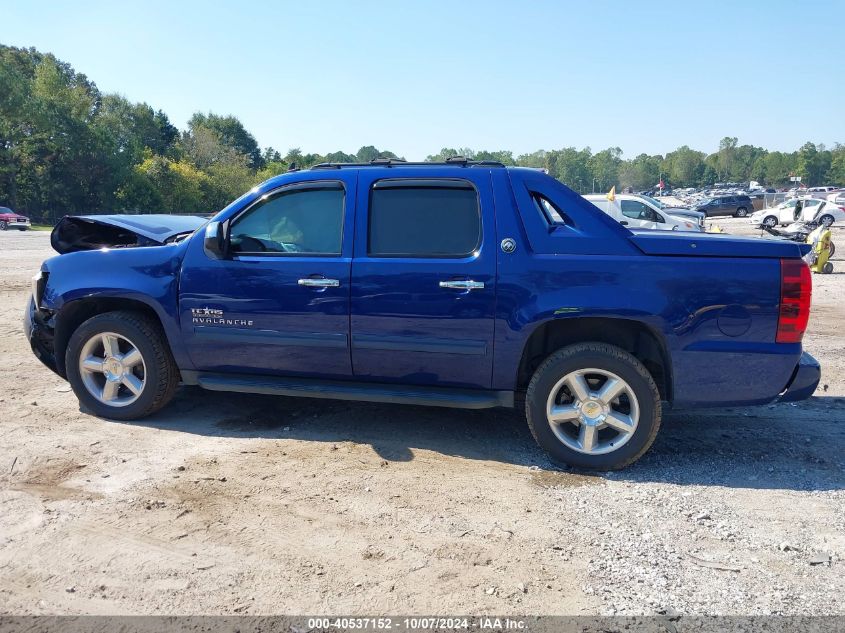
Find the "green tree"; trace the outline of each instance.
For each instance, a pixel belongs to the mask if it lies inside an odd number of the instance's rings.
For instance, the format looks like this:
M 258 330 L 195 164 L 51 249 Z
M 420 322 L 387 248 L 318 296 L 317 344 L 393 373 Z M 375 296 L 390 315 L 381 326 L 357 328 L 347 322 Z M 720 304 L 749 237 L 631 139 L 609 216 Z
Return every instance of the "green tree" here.
M 832 184 L 841 186 L 845 184 L 845 145 L 837 143 L 831 152 L 831 157 L 830 166 L 826 175 L 826 182 Z
M 736 137 L 725 137 L 720 141 L 719 150 L 716 156 L 715 164 L 718 172 L 718 176 L 721 180 L 725 181 L 729 179 L 734 168 L 734 164 L 736 160 L 736 151 L 738 140 Z
M 631 160 L 624 162 L 620 168 L 619 175 L 619 183 L 622 188 L 629 188 L 638 191 L 652 188 L 658 183 L 662 161 L 662 156 L 650 156 L 643 153 Z
M 234 116 L 222 116 L 211 113 L 205 114 L 196 112 L 189 121 L 189 133 L 195 133 L 200 128 L 204 128 L 213 132 L 221 145 L 247 157 L 247 165 L 253 168 L 259 168 L 263 166 L 263 157 L 258 144 L 252 134 L 248 132 L 240 121 Z
M 547 152 L 544 150 L 538 150 L 534 152 L 526 154 L 519 155 L 516 160 L 517 164 L 521 166 L 536 168 L 545 168 Z
M 824 145 L 817 146 L 811 142 L 807 142 L 798 150 L 797 157 L 796 171 L 798 175 L 802 177 L 802 183 L 811 186 L 816 186 L 824 183 L 824 179 L 830 169 L 831 163 L 831 153 L 825 149 Z
M 591 172 L 591 177 L 590 190 L 605 191 L 618 184 L 620 167 L 622 163 L 622 150 L 617 147 L 612 147 L 598 152 L 589 159 L 588 163 L 588 167 Z
M 705 154 L 691 149 L 685 145 L 666 155 L 662 167 L 668 180 L 673 187 L 688 187 L 701 185 L 705 169 Z

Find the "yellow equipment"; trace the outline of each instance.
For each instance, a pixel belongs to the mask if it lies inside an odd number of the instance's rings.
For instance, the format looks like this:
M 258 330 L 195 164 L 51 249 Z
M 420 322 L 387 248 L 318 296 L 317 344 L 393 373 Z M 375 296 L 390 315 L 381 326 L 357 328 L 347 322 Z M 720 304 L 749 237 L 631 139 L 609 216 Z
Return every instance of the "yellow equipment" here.
M 810 270 L 814 273 L 833 273 L 833 264 L 828 261 L 832 250 L 832 234 L 831 230 L 822 224 L 808 235 L 806 243 L 811 244 L 812 248 L 805 258 L 810 266 Z

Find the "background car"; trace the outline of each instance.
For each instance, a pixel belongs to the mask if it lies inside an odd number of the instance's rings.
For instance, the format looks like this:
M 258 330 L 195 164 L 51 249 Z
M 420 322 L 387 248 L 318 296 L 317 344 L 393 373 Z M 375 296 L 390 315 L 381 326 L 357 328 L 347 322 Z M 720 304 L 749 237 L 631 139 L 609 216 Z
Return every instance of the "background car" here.
M 764 226 L 772 228 L 778 225 L 788 225 L 797 221 L 809 222 L 816 221 L 825 226 L 830 226 L 836 222 L 845 222 L 845 208 L 827 200 L 809 198 L 807 199 L 793 199 L 786 201 L 775 207 L 761 210 L 756 212 L 750 217 L 749 222 L 755 226 Z M 800 201 L 802 210 L 797 211 L 796 207 Z
M 753 203 L 751 199 L 748 195 L 729 195 L 713 197 L 698 204 L 694 209 L 703 213 L 707 216 L 724 216 L 745 217 L 753 212 Z
M 639 197 L 644 201 L 648 202 L 659 210 L 675 217 L 693 222 L 703 228 L 704 226 L 705 215 L 699 211 L 695 211 L 689 208 L 672 206 L 666 204 L 659 200 L 644 195 Z
M 4 231 L 10 228 L 15 228 L 19 230 L 25 230 L 31 227 L 31 224 L 29 218 L 15 213 L 9 208 L 5 207 L 0 207 L 0 230 Z
M 614 200 L 609 200 L 605 194 L 590 194 L 583 197 L 604 212 L 631 229 L 651 229 L 699 232 L 703 229 L 696 221 L 685 218 L 672 216 L 669 212 L 659 212 L 649 204 L 647 197 L 629 194 L 617 194 Z

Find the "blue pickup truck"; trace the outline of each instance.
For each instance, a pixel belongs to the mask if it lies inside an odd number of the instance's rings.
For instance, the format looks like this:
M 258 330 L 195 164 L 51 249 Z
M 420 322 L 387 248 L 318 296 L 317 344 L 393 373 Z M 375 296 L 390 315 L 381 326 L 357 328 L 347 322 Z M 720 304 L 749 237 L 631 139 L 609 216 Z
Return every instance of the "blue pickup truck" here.
M 810 309 L 811 277 L 802 257 L 807 247 L 793 242 L 624 228 L 558 181 L 540 171 L 458 159 L 442 164 L 380 161 L 364 164 L 326 164 L 273 177 L 230 204 L 211 219 L 159 216 L 65 218 L 53 231 L 53 246 L 63 254 L 45 261 L 36 277 L 24 322 L 36 356 L 70 383 L 82 406 L 100 417 L 125 420 L 144 417 L 165 406 L 181 383 L 212 390 L 472 408 L 524 406 L 531 433 L 555 462 L 591 469 L 619 469 L 640 457 L 656 439 L 664 408 L 752 405 L 804 399 L 813 394 L 820 377 L 819 364 L 801 349 Z

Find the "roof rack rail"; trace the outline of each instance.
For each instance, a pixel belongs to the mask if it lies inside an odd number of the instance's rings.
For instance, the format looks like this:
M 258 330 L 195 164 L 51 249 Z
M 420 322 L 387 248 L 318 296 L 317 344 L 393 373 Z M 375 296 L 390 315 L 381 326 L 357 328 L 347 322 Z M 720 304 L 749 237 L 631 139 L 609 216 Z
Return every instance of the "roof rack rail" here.
M 450 166 L 473 167 L 506 167 L 503 163 L 496 161 L 489 161 L 485 160 L 481 161 L 470 160 L 464 157 L 458 156 L 448 158 L 444 161 L 423 161 L 415 162 L 397 158 L 377 158 L 367 162 L 326 162 L 317 164 L 311 167 L 311 169 L 334 169 L 364 167 L 379 166 L 395 167 L 408 166 Z

